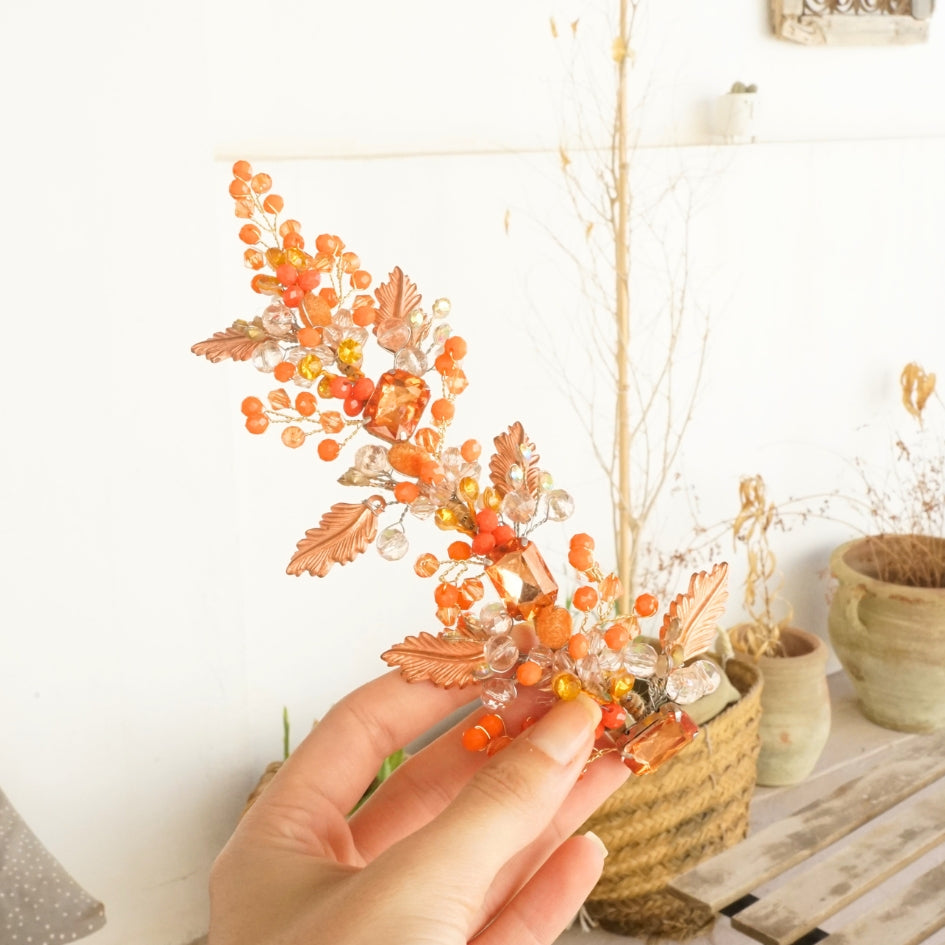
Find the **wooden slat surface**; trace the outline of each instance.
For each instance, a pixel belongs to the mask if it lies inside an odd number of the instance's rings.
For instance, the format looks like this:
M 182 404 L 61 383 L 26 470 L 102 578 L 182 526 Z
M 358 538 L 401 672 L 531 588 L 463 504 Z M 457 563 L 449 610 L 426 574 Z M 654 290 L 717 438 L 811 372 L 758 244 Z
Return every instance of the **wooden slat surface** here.
M 925 873 L 899 894 L 842 929 L 829 935 L 829 945 L 917 945 L 940 929 L 945 927 L 945 861 Z
M 842 845 L 839 851 L 796 876 L 733 917 L 731 925 L 766 945 L 789 945 L 855 900 L 945 840 L 945 780 L 913 803 L 899 805 L 892 816 Z M 945 893 L 938 896 L 945 901 Z
M 861 777 L 842 785 L 826 797 L 750 836 L 746 840 L 678 877 L 670 883 L 669 889 L 683 899 L 705 905 L 717 912 L 856 829 L 945 775 L 945 735 L 944 731 L 933 736 L 918 736 L 909 739 L 878 758 L 876 767 Z

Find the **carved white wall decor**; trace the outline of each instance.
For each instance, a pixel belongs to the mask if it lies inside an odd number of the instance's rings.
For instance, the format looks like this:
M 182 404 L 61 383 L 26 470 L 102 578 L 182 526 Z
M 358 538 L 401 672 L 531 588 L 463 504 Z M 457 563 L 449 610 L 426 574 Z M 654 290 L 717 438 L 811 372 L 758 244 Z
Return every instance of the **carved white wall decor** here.
M 776 35 L 785 39 L 808 45 L 855 45 L 910 44 L 924 41 L 928 34 L 928 22 L 934 8 L 935 0 L 770 0 L 773 29 Z

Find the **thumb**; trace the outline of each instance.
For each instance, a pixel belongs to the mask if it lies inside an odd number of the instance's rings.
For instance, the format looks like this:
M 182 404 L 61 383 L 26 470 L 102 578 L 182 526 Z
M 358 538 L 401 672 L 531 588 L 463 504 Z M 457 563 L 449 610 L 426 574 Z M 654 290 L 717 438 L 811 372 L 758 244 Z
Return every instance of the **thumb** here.
M 498 753 L 472 777 L 452 802 L 440 815 L 410 838 L 403 853 L 415 864 L 422 863 L 431 870 L 431 881 L 442 884 L 445 872 L 468 891 L 486 892 L 503 864 L 543 833 L 583 771 L 593 745 L 595 730 L 601 719 L 600 706 L 583 693 L 571 702 L 560 702 L 505 749 Z M 443 862 L 444 852 L 449 856 L 449 864 Z

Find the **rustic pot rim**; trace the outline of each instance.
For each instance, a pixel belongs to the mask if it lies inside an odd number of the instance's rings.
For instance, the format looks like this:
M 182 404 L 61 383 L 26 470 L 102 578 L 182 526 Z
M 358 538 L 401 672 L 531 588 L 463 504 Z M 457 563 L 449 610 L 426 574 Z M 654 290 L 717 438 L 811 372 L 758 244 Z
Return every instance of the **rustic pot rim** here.
M 763 655 L 755 658 L 734 647 L 736 655 L 744 660 L 755 662 L 759 665 L 776 664 L 782 664 L 788 661 L 794 666 L 804 663 L 826 663 L 829 655 L 826 643 L 822 638 L 810 632 L 794 626 L 788 626 L 781 629 L 781 638 L 791 637 L 806 644 L 810 648 L 803 652 L 792 655 L 780 656 L 771 656 Z M 745 626 L 752 626 L 751 621 L 743 621 L 731 628 L 729 634 Z
M 901 584 L 882 580 L 857 568 L 847 560 L 848 556 L 859 549 L 868 541 L 881 541 L 887 538 L 897 539 L 916 538 L 941 546 L 945 551 L 945 537 L 889 533 L 885 534 L 863 536 L 844 543 L 834 549 L 830 556 L 830 572 L 841 584 L 852 585 L 859 585 L 876 596 L 893 598 L 940 602 L 945 599 L 945 587 L 925 587 Z

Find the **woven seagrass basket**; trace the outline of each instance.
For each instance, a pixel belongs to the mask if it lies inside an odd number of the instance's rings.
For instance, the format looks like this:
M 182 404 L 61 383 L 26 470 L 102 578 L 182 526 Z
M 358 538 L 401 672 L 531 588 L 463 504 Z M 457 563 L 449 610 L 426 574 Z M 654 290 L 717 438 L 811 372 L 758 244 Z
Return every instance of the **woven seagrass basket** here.
M 750 802 L 755 782 L 759 737 L 761 679 L 757 667 L 734 658 L 726 664 L 727 675 L 742 697 L 700 728 L 700 736 L 668 764 L 650 775 L 630 778 L 581 828 L 597 833 L 609 850 L 603 875 L 585 903 L 588 914 L 607 930 L 636 937 L 686 940 L 710 926 L 715 918 L 709 910 L 684 903 L 665 889 L 670 880 L 705 859 L 740 841 L 747 834 Z

